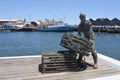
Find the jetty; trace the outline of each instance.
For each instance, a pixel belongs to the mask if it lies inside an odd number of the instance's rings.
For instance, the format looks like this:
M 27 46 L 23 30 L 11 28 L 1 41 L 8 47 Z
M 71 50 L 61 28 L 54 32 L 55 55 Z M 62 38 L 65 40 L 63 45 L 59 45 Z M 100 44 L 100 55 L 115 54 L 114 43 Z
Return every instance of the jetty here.
M 108 26 L 110 25 L 106 26 L 100 26 L 102 25 L 97 26 L 94 26 L 93 24 L 93 28 L 94 32 L 101 32 L 114 33 L 120 33 L 120 26 L 115 25 L 113 26 Z
M 120 78 L 120 61 L 115 60 L 111 58 L 98 53 L 98 61 L 99 59 L 98 69 L 93 69 L 93 67 L 89 66 L 88 66 L 86 70 L 73 72 L 72 71 L 56 73 L 41 73 L 40 71 L 41 59 L 41 55 L 31 56 L 26 56 L 10 57 L 0 57 L 0 80 L 119 80 Z M 92 58 L 91 56 L 87 57 L 86 58 L 86 62 L 90 63 L 91 64 L 93 63 Z

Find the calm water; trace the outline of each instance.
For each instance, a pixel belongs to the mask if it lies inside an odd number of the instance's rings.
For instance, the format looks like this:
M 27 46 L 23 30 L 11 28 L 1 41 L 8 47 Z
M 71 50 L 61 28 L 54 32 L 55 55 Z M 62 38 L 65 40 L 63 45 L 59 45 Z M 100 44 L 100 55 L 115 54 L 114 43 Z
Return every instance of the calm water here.
M 41 54 L 42 51 L 47 50 L 63 50 L 64 48 L 59 45 L 61 38 L 64 33 L 60 32 L 61 33 L 57 32 L 13 32 L 9 33 L 10 32 L 6 33 L 0 33 L 0 57 L 12 56 L 16 56 L 31 55 L 37 55 Z M 95 33 L 96 49 L 99 52 L 105 55 L 109 56 L 118 60 L 120 60 L 120 34 L 106 34 L 108 33 L 104 34 L 105 33 L 99 34 Z

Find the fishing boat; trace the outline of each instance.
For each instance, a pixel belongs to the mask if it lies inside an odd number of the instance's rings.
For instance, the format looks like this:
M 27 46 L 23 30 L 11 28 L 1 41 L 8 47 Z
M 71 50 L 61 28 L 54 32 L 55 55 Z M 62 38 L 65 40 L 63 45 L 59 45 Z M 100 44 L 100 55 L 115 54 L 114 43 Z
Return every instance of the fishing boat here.
M 67 24 L 63 25 L 57 25 L 49 26 L 44 28 L 40 27 L 38 27 L 35 29 L 36 31 L 49 32 L 63 32 L 70 31 L 74 31 L 74 25 L 70 25 Z
M 49 32 L 63 32 L 70 31 L 74 31 L 74 25 L 67 25 L 69 24 L 62 22 L 64 21 L 57 21 L 53 19 L 54 20 L 48 20 L 48 19 L 44 22 L 40 21 L 40 26 L 36 27 L 35 29 L 36 31 Z

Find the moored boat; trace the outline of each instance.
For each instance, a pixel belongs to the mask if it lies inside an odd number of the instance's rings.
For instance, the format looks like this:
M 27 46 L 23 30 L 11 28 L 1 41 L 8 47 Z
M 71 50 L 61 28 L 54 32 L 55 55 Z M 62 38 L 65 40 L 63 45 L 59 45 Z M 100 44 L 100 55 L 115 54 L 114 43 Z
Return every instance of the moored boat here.
M 74 25 L 70 25 L 64 24 L 66 25 L 56 25 L 45 27 L 47 28 L 38 27 L 34 30 L 38 31 L 47 32 L 47 31 L 50 32 L 61 32 L 70 31 L 74 31 Z

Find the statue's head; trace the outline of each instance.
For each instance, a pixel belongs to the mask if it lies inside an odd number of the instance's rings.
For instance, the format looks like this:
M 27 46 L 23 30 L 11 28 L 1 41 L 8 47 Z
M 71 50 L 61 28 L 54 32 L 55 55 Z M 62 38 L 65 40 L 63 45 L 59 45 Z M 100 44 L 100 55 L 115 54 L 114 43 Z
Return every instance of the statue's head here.
M 79 17 L 83 23 L 86 19 L 86 18 L 85 14 L 82 13 L 81 12 Z

